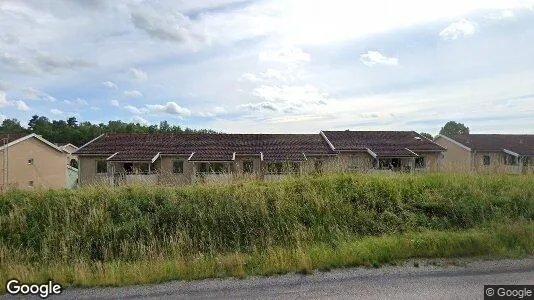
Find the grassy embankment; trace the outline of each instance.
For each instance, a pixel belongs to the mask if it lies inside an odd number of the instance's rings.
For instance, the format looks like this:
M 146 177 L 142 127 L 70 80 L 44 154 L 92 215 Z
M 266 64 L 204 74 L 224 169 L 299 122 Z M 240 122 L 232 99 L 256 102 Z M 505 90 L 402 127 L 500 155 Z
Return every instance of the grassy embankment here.
M 405 175 L 331 175 L 290 179 L 279 182 L 248 182 L 214 186 L 194 186 L 179 188 L 142 186 L 117 188 L 95 187 L 70 191 L 13 191 L 0 195 L 0 283 L 14 277 L 26 282 L 43 282 L 50 279 L 68 286 L 115 285 L 157 282 L 174 279 L 196 279 L 212 277 L 262 275 L 296 272 L 308 273 L 313 270 L 349 266 L 374 266 L 414 257 L 507 256 L 534 255 L 534 176 L 472 175 L 449 175 L 445 174 Z

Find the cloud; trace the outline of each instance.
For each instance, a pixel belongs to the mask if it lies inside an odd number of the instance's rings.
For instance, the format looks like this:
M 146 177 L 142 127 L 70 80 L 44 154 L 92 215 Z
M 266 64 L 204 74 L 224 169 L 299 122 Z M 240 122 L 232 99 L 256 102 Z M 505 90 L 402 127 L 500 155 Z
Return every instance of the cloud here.
M 368 51 L 368 52 L 360 55 L 360 61 L 366 65 L 371 67 L 378 64 L 394 66 L 394 65 L 398 65 L 398 58 L 392 57 L 388 57 L 378 51 Z
M 191 111 L 178 105 L 177 103 L 173 102 L 168 102 L 164 105 L 158 104 L 154 104 L 150 105 L 148 104 L 143 107 L 137 107 L 130 105 L 125 106 L 124 109 L 125 109 L 133 114 L 139 115 L 140 114 L 155 114 L 164 113 L 174 115 L 183 116 L 187 116 L 191 115 Z
M 164 105 L 146 105 L 146 108 L 150 110 L 152 112 L 159 112 L 176 115 L 184 116 L 188 116 L 192 113 L 189 110 L 178 105 L 177 103 L 173 102 L 168 102 Z
M 260 62 L 273 62 L 284 63 L 309 62 L 310 60 L 310 55 L 299 48 L 287 48 L 283 49 L 273 49 L 265 50 L 259 53 L 258 56 Z
M 142 125 L 146 125 L 144 126 L 150 125 L 150 122 L 147 120 L 139 116 L 135 116 L 132 118 L 132 122 L 141 124 Z
M 266 111 L 277 112 L 281 110 L 279 109 L 277 105 L 273 103 L 268 101 L 263 101 L 265 102 L 251 103 L 243 104 L 238 106 L 238 109 L 247 109 L 249 110 L 258 112 L 259 111 L 263 111 L 268 110 Z
M 202 117 L 214 117 L 228 113 L 227 112 L 227 110 L 225 108 L 221 107 L 216 107 L 210 111 L 206 112 L 199 112 L 198 115 Z
M 459 21 L 451 24 L 441 31 L 438 35 L 444 40 L 455 40 L 461 37 L 473 35 L 476 31 L 476 24 L 473 22 L 466 19 L 463 19 Z
M 106 81 L 102 83 L 105 87 L 113 89 L 115 89 L 119 87 L 113 82 L 110 81 Z
M 128 91 L 124 91 L 124 96 L 127 97 L 134 98 L 138 98 L 143 97 L 143 95 L 140 91 L 134 90 L 126 90 Z
M 63 102 L 68 105 L 83 106 L 87 106 L 89 105 L 87 101 L 81 98 L 77 98 L 73 100 L 64 100 Z
M 110 101 L 110 103 L 112 106 L 119 107 L 120 105 L 118 100 L 114 99 Z
M 50 112 L 55 115 L 63 115 L 64 113 L 63 111 L 56 109 L 51 109 Z
M 151 7 L 146 5 L 134 8 L 131 13 L 131 22 L 136 28 L 143 31 L 151 37 L 155 39 L 180 43 L 187 43 L 193 41 L 205 41 L 206 37 L 203 33 L 199 32 L 193 28 L 193 24 L 188 17 L 177 11 L 173 13 L 158 12 Z
M 503 10 L 501 11 L 488 14 L 487 18 L 493 20 L 500 20 L 513 18 L 515 15 L 515 14 L 514 10 Z
M 30 87 L 27 87 L 22 90 L 23 94 L 23 99 L 26 100 L 39 100 L 47 102 L 55 102 L 56 98 L 44 92 L 34 88 Z
M 30 108 L 24 101 L 20 100 L 14 100 L 12 101 L 8 100 L 5 92 L 0 90 L 0 108 L 3 107 L 7 107 L 12 106 L 19 110 L 24 111 L 28 111 L 31 109 Z
M 0 55 L 0 62 L 4 63 L 9 69 L 26 74 L 34 75 L 51 74 L 57 74 L 66 71 L 76 70 L 90 67 L 94 65 L 82 59 L 70 59 L 68 58 L 51 56 L 47 54 L 38 54 L 34 57 L 29 58 L 11 54 L 6 52 Z
M 29 111 L 30 109 L 30 108 L 24 101 L 20 100 L 17 100 L 13 102 L 16 109 L 23 111 Z
M 139 69 L 134 68 L 130 68 L 130 70 L 129 70 L 131 74 L 134 78 L 135 80 L 140 81 L 145 81 L 149 78 L 148 77 L 147 73 Z

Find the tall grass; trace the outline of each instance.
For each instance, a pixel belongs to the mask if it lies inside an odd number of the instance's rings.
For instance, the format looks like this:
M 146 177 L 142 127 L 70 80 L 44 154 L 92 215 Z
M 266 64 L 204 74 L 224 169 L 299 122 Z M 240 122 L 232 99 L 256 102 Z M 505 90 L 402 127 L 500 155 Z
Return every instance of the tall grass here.
M 417 175 L 338 174 L 292 178 L 275 182 L 252 181 L 221 185 L 196 185 L 178 188 L 161 186 L 95 187 L 73 190 L 11 191 L 0 195 L 0 269 L 12 266 L 73 265 L 77 263 L 96 264 L 174 259 L 188 260 L 200 256 L 213 257 L 227 253 L 255 253 L 264 249 L 282 248 L 293 249 L 318 244 L 335 246 L 344 241 L 365 237 L 432 230 L 453 231 L 467 229 L 490 223 L 503 223 L 534 220 L 534 176 L 425 174 Z

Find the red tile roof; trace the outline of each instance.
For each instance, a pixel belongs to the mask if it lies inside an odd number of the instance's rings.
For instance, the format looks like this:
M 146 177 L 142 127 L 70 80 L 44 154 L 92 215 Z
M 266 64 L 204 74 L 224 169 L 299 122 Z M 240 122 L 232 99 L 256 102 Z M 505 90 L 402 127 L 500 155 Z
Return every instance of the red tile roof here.
M 413 131 L 323 131 L 324 134 L 332 144 L 336 151 L 365 151 L 368 149 L 375 153 L 380 157 L 415 157 L 417 152 L 428 151 L 444 151 L 445 149 L 432 141 L 425 138 Z
M 534 135 L 493 134 L 471 134 L 467 135 L 460 135 L 452 137 L 453 140 L 470 148 L 475 151 L 486 151 L 490 152 L 497 151 L 509 150 L 523 156 L 534 156 Z

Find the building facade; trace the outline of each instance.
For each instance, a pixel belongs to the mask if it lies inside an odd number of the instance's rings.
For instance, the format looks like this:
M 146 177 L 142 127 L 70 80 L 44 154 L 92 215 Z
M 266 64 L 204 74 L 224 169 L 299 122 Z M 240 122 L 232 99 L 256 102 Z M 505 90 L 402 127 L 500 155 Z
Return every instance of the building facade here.
M 67 153 L 57 146 L 51 143 L 40 136 L 33 134 L 0 134 L 0 152 L 1 168 L 0 181 L 2 191 L 11 188 L 29 189 L 38 188 L 63 188 L 68 187 L 68 182 Z
M 454 171 L 497 172 L 513 174 L 530 173 L 534 173 L 534 135 L 489 134 L 471 134 L 451 137 L 440 135 L 434 141 L 448 150 L 444 153 L 443 166 L 443 170 L 448 171 Z
M 115 185 L 142 182 L 183 185 L 201 181 L 226 181 L 248 177 L 266 180 L 278 179 L 291 174 L 299 174 L 315 172 L 366 171 L 374 170 L 415 172 L 420 171 L 436 171 L 443 152 L 442 147 L 414 132 L 386 132 L 329 131 L 316 134 L 153 134 L 109 134 L 103 135 L 83 146 L 74 153 L 78 158 L 79 166 L 79 181 L 81 185 L 98 184 L 104 182 Z

